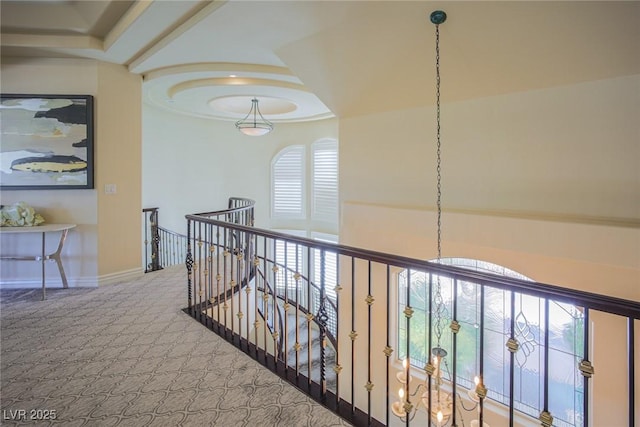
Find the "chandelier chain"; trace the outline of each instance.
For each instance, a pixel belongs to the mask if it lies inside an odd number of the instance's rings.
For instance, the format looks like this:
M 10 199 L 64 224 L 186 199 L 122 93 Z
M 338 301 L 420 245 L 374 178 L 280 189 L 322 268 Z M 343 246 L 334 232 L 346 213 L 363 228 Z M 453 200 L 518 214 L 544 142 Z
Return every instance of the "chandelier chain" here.
M 440 263 L 442 254 L 441 247 L 441 220 L 442 214 L 441 199 L 442 195 L 441 188 L 441 124 L 440 89 L 441 85 L 440 72 L 439 25 L 436 24 L 436 104 L 437 138 L 437 165 L 436 169 L 437 173 L 437 262 Z M 438 274 L 437 279 L 435 297 L 435 329 L 437 348 L 441 346 L 441 338 L 444 327 L 445 308 L 441 290 L 440 276 Z
M 437 119 L 437 258 L 439 262 L 441 258 L 441 218 L 442 214 L 441 210 L 441 131 L 440 118 L 441 114 L 440 103 L 440 61 L 439 38 L 439 25 L 436 25 L 436 97 Z

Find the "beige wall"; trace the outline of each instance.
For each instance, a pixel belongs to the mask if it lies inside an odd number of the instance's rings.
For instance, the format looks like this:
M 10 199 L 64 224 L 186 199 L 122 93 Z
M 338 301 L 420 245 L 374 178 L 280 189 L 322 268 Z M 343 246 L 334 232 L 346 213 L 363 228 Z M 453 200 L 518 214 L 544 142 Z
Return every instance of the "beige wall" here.
M 518 93 L 446 104 L 446 85 L 443 90 L 442 121 L 443 203 L 444 207 L 485 211 L 500 211 L 558 216 L 567 216 L 571 219 L 595 218 L 614 221 L 631 220 L 637 227 L 640 223 L 640 129 L 637 119 L 640 115 L 640 75 L 637 75 L 522 93 Z M 432 106 L 340 119 L 341 200 L 399 206 L 433 207 L 435 203 L 435 109 Z
M 640 301 L 640 150 L 639 135 L 640 100 L 637 95 L 640 75 L 615 79 L 443 105 L 443 218 L 443 256 L 473 258 L 500 264 L 540 282 Z M 340 119 L 340 147 L 341 243 L 421 259 L 436 258 L 435 110 L 429 107 Z M 625 374 L 621 366 L 612 382 L 607 373 L 611 348 L 626 348 L 624 333 L 612 334 L 609 324 L 596 315 L 592 318 L 593 355 L 597 379 L 593 384 L 593 425 L 624 426 L 626 388 L 617 386 Z M 372 355 L 374 391 L 374 416 L 384 417 L 384 356 L 386 273 L 374 270 L 373 290 Z M 356 330 L 361 332 L 356 343 L 357 361 L 366 361 L 366 268 L 360 265 L 356 273 Z M 355 362 L 357 401 L 366 408 L 366 395 L 361 386 L 366 383 L 366 363 Z M 340 326 L 341 347 L 350 353 L 349 324 Z M 345 292 L 341 301 L 342 315 L 350 316 L 350 294 Z M 344 358 L 345 376 L 349 375 L 350 361 Z M 341 275 L 350 277 L 349 267 Z
M 62 222 L 79 224 L 70 234 L 64 250 L 64 263 L 70 285 L 95 285 L 139 272 L 141 268 L 140 211 L 140 144 L 141 78 L 127 72 L 125 67 L 92 60 L 61 59 L 2 58 L 1 70 L 2 93 L 43 94 L 86 94 L 94 96 L 95 144 L 95 190 L 58 190 L 2 191 L 2 204 L 10 204 L 22 200 L 33 206 L 44 215 L 47 222 Z M 21 263 L 2 261 L 2 284 L 39 284 L 40 270 L 37 263 Z M 2 252 L 28 254 L 37 242 L 22 238 L 2 238 Z M 55 286 L 60 283 L 56 267 L 50 265 L 47 269 L 48 284 Z M 118 192 L 113 195 L 104 195 L 104 183 L 118 183 Z M 55 239 L 52 235 L 48 243 L 55 250 Z
M 141 111 L 141 77 L 128 72 L 126 67 L 107 63 L 98 63 L 98 96 L 97 113 L 99 120 L 96 124 L 96 171 L 96 185 L 98 196 L 98 246 L 100 257 L 99 276 L 107 275 L 117 272 L 134 271 L 140 268 L 142 190 L 141 171 L 142 158 Z M 107 184 L 115 184 L 117 189 L 116 194 L 106 194 L 103 187 Z
M 503 265 L 539 281 L 640 300 L 640 124 L 639 75 L 551 89 L 443 105 L 442 147 L 443 252 L 443 256 L 477 258 Z M 340 123 L 340 194 L 342 203 L 341 242 L 426 259 L 435 257 L 435 134 L 433 108 L 425 108 L 344 119 Z

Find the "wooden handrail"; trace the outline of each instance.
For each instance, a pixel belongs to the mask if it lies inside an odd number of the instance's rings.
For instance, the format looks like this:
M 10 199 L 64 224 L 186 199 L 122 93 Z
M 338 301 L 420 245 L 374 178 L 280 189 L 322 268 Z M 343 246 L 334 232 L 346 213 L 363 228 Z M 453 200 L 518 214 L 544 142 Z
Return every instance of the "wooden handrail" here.
M 247 232 L 259 236 L 302 245 L 309 248 L 332 251 L 338 254 L 402 268 L 408 268 L 426 271 L 454 279 L 470 281 L 506 290 L 510 290 L 533 296 L 552 299 L 556 301 L 597 310 L 613 314 L 640 319 L 640 302 L 543 283 L 501 276 L 485 272 L 467 270 L 463 268 L 440 264 L 433 262 L 380 252 L 344 245 L 320 241 L 269 230 L 229 223 L 224 221 L 203 217 L 202 214 L 184 216 L 188 220 L 201 222 Z

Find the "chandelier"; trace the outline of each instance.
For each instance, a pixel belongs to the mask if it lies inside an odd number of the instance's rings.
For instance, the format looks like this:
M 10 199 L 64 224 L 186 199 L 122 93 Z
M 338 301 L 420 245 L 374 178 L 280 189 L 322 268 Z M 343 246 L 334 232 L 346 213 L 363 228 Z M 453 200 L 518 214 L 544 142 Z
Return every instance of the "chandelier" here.
M 261 113 L 258 106 L 258 99 L 253 98 L 251 108 L 247 115 L 243 119 L 236 122 L 235 125 L 237 129 L 245 135 L 254 136 L 261 136 L 266 134 L 273 130 L 273 123 L 265 119 Z
M 483 402 L 487 394 L 487 390 L 482 381 L 482 376 L 475 377 L 475 388 L 466 392 L 473 406 L 467 409 L 460 397 L 454 401 L 452 394 L 453 386 L 443 375 L 443 369 L 448 375 L 447 351 L 441 347 L 441 338 L 448 321 L 448 315 L 446 305 L 443 299 L 439 274 L 436 281 L 433 299 L 435 306 L 433 312 L 435 318 L 433 327 L 436 338 L 436 346 L 432 348 L 429 360 L 424 368 L 427 376 L 424 382 L 420 382 L 417 386 L 412 387 L 412 381 L 409 344 L 407 346 L 407 357 L 403 360 L 402 369 L 395 375 L 400 386 L 398 393 L 398 400 L 391 405 L 391 410 L 394 415 L 407 423 L 415 417 L 418 411 L 422 407 L 426 410 L 430 425 L 434 424 L 438 427 L 442 427 L 455 424 L 456 406 L 462 416 L 461 409 L 470 412 L 478 408 L 478 418 L 471 421 L 471 427 L 490 427 L 487 423 L 483 421 Z M 442 213 L 441 198 L 441 145 L 440 122 L 440 68 L 439 25 L 445 22 L 447 17 L 446 13 L 438 10 L 431 13 L 430 19 L 436 28 L 436 89 L 437 155 L 437 262 L 441 262 L 441 217 Z M 460 326 L 455 320 L 450 322 L 449 326 L 453 333 L 458 331 Z M 413 312 L 408 306 L 405 311 L 408 320 Z M 413 404 L 411 399 L 419 396 L 417 403 Z M 407 344 L 411 340 L 407 336 Z

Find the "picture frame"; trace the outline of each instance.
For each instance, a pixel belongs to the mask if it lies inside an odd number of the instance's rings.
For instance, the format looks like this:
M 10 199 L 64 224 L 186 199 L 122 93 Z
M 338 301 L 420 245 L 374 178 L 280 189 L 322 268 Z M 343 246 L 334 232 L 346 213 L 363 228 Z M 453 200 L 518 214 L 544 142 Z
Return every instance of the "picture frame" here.
M 0 94 L 0 190 L 84 189 L 94 189 L 94 101 L 92 95 L 62 95 Z

